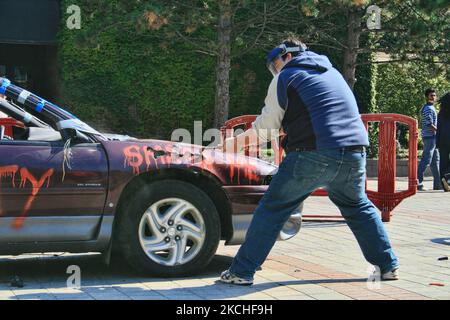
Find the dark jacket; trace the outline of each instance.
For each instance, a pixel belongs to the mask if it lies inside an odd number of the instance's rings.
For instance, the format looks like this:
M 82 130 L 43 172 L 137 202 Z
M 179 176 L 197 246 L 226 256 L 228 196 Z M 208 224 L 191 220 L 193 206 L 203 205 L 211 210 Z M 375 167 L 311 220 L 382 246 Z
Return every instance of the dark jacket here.
M 354 94 L 342 76 L 332 65 L 327 57 L 310 51 L 306 52 L 290 61 L 282 70 L 278 79 L 277 94 L 280 107 L 284 109 L 285 113 L 282 123 L 283 128 L 287 135 L 287 149 L 301 147 L 321 150 L 322 149 L 362 145 L 367 146 L 369 142 L 366 130 L 360 116 Z
M 450 119 L 444 117 L 441 110 L 438 116 L 437 123 L 436 143 L 438 148 L 450 148 Z

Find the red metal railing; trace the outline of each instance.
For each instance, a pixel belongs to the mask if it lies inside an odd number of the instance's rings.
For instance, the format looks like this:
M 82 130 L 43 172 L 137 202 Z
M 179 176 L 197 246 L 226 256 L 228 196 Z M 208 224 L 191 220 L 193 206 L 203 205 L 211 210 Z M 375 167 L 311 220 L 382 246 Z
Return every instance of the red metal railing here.
M 23 123 L 12 118 L 1 118 L 0 121 L 0 126 L 4 126 L 5 128 L 5 135 L 12 137 L 13 135 L 13 126 L 24 128 L 24 124 Z
M 378 160 L 378 191 L 367 190 L 367 193 L 372 202 L 381 210 L 383 221 L 390 221 L 391 213 L 396 206 L 404 199 L 417 193 L 417 160 L 418 138 L 418 131 L 417 122 L 414 118 L 398 114 L 365 114 L 362 117 L 367 130 L 369 122 L 379 122 L 379 130 L 378 139 L 379 143 Z M 396 192 L 395 186 L 396 176 L 396 131 L 397 123 L 402 123 L 408 125 L 409 131 L 408 189 L 404 191 Z
M 413 118 L 404 115 L 396 114 L 364 114 L 361 116 L 367 131 L 371 122 L 379 122 L 379 127 L 378 140 L 379 144 L 378 157 L 378 191 L 368 190 L 366 180 L 366 191 L 369 198 L 381 212 L 383 221 L 389 222 L 394 209 L 402 200 L 415 194 L 417 189 L 417 150 L 418 132 L 417 121 Z M 396 131 L 397 123 L 402 123 L 408 125 L 409 129 L 409 151 L 408 174 L 408 189 L 406 190 L 397 192 L 395 187 L 396 177 Z M 235 128 L 241 126 L 245 130 L 250 128 L 252 123 L 256 117 L 255 115 L 248 115 L 238 117 L 228 120 L 221 129 L 224 138 L 230 136 Z M 275 139 L 270 142 L 275 153 L 275 164 L 281 163 L 283 156 L 283 151 L 280 146 L 279 139 Z M 341 216 L 319 215 L 304 215 L 305 218 L 318 218 L 333 219 L 342 218 Z M 318 189 L 312 194 L 315 196 L 328 196 L 327 192 L 322 189 Z M 249 155 L 249 151 L 245 150 L 246 155 Z

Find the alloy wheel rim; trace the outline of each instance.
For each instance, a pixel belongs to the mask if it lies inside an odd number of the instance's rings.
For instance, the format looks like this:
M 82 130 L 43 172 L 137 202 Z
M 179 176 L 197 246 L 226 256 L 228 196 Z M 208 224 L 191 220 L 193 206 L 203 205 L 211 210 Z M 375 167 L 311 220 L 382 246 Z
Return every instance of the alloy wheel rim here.
M 161 265 L 168 266 L 173 266 L 185 264 L 193 259 L 197 256 L 204 244 L 206 232 L 204 220 L 198 209 L 188 201 L 178 198 L 169 198 L 160 200 L 153 204 L 144 212 L 139 225 L 139 238 L 141 246 L 147 256 L 155 262 Z

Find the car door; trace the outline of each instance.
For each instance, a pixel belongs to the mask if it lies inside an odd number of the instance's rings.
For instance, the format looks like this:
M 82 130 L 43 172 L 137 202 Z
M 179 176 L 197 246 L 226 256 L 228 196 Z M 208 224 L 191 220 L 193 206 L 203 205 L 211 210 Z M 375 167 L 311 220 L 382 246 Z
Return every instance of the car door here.
M 69 149 L 62 141 L 51 142 L 43 141 L 10 141 L 0 140 L 0 243 L 71 241 L 89 240 L 94 238 L 96 230 L 101 220 L 106 197 L 108 173 L 107 157 L 103 148 L 100 143 L 84 143 L 72 145 Z

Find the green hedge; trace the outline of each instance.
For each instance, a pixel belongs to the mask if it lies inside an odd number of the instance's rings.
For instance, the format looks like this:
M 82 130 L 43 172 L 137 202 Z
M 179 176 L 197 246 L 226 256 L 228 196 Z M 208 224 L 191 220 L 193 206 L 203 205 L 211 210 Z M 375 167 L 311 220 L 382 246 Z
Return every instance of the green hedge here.
M 62 85 L 62 104 L 81 118 L 102 131 L 130 134 L 139 137 L 170 138 L 171 131 L 177 128 L 192 129 L 194 121 L 203 121 L 204 129 L 212 126 L 215 96 L 215 57 L 199 53 L 187 44 L 166 39 L 160 30 L 141 32 L 132 21 L 133 15 L 139 14 L 139 8 L 121 0 L 111 0 L 107 2 L 96 0 L 62 0 L 62 12 L 66 12 L 67 5 L 76 4 L 82 8 L 82 30 L 69 30 L 63 26 L 59 38 L 60 47 L 59 55 Z M 449 83 L 442 74 L 430 74 L 426 65 L 415 65 L 408 67 L 397 65 L 388 65 L 375 68 L 365 65 L 357 70 L 357 81 L 355 91 L 361 112 L 394 112 L 412 115 L 423 102 L 422 90 L 429 85 L 435 85 L 440 91 L 449 90 Z M 265 53 L 262 49 L 232 61 L 230 95 L 230 116 L 260 113 L 271 74 L 265 69 Z M 339 65 L 342 61 L 342 54 L 332 51 L 330 57 L 332 62 Z M 214 30 L 206 30 L 208 36 L 214 41 Z M 68 17 L 66 13 L 62 22 Z
M 192 129 L 194 121 L 203 121 L 204 129 L 212 126 L 215 97 L 215 66 L 216 58 L 196 52 L 182 41 L 174 44 L 159 37 L 135 32 L 133 24 L 122 26 L 121 30 L 103 27 L 115 23 L 108 20 L 108 16 L 120 16 L 114 0 L 103 10 L 106 14 L 102 16 L 90 16 L 89 7 L 83 6 L 88 0 L 65 0 L 62 7 L 74 3 L 83 8 L 82 30 L 69 30 L 63 27 L 60 36 L 60 57 L 63 104 L 80 117 L 101 130 L 128 134 L 140 137 L 170 138 L 170 134 L 174 128 Z M 258 52 L 241 60 L 233 61 L 231 73 L 231 87 L 230 116 L 259 112 L 270 80 L 269 74 L 265 68 L 263 54 Z

